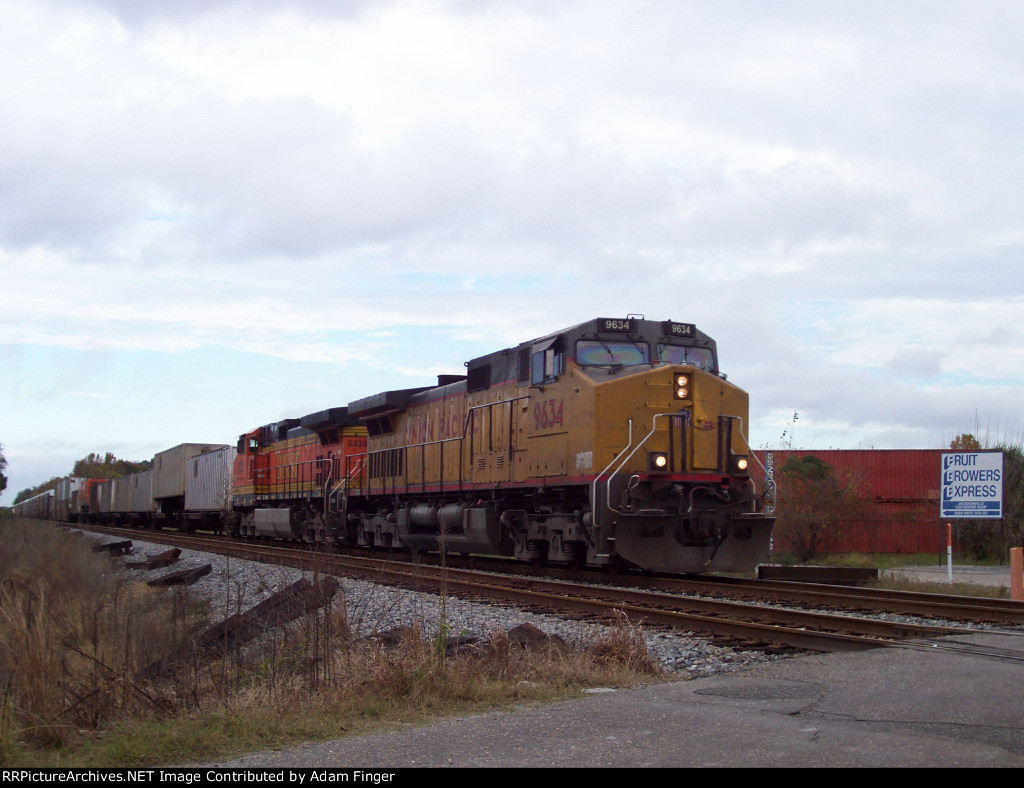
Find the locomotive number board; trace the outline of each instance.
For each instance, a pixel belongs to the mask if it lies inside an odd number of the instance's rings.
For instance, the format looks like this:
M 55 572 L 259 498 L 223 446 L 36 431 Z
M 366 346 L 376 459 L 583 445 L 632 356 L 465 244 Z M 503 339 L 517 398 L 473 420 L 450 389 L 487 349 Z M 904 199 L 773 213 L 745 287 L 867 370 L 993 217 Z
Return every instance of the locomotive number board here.
M 693 324 L 668 321 L 664 324 L 664 330 L 667 335 L 677 337 L 694 338 L 696 335 L 696 326 Z
M 619 319 L 599 318 L 597 321 L 597 330 L 601 332 L 607 332 L 628 333 L 636 331 L 636 325 L 637 321 L 633 319 Z

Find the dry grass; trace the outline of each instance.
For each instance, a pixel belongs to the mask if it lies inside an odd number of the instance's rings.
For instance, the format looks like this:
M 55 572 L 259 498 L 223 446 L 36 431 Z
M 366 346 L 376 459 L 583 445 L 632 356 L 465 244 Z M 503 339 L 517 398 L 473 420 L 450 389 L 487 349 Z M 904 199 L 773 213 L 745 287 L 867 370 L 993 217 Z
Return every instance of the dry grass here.
M 1009 589 L 1005 586 L 987 585 L 956 581 L 952 583 L 929 581 L 901 575 L 880 576 L 873 586 L 878 588 L 899 591 L 906 591 L 947 595 L 980 597 L 1000 599 L 1008 599 L 1010 595 Z
M 901 567 L 918 566 L 932 566 L 943 568 L 945 559 L 933 553 L 917 554 L 881 554 L 846 553 L 826 555 L 815 561 L 815 564 L 840 567 L 863 567 L 879 569 L 879 578 L 871 585 L 881 589 L 991 598 L 1009 598 L 1009 589 L 1004 586 L 998 586 L 966 582 L 960 579 L 951 583 L 922 580 L 911 576 L 901 575 L 897 572 L 890 574 L 884 570 L 897 570 Z M 773 556 L 772 562 L 788 566 L 797 563 L 791 554 L 780 553 Z M 997 565 L 990 561 L 988 565 Z
M 173 671 L 155 674 L 146 670 L 159 656 L 181 648 L 209 621 L 210 610 L 185 588 L 157 590 L 126 582 L 112 559 L 90 552 L 88 542 L 44 524 L 7 519 L 0 528 L 0 766 L 133 766 L 195 762 L 263 747 L 398 728 L 436 718 L 567 698 L 590 686 L 624 686 L 667 678 L 647 652 L 640 629 L 621 618 L 605 639 L 586 648 L 574 648 L 553 637 L 522 646 L 504 632 L 495 632 L 478 642 L 453 646 L 424 635 L 423 625 L 402 631 L 394 642 L 352 636 L 368 609 L 340 596 L 329 609 L 304 616 L 288 627 L 266 633 L 257 643 L 208 659 L 188 658 Z

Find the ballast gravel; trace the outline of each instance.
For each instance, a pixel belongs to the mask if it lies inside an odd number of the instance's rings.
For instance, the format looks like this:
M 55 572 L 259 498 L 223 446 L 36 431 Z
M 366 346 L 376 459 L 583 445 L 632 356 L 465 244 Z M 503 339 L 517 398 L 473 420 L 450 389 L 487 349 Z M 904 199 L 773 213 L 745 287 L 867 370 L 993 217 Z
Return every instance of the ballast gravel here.
M 222 610 L 225 616 L 245 611 L 302 578 L 313 580 L 313 573 L 291 568 L 183 549 L 179 561 L 164 570 L 123 569 L 129 580 L 145 581 L 167 573 L 211 565 L 211 572 L 189 587 L 190 592 L 202 594 L 210 601 L 212 611 Z M 441 619 L 441 601 L 437 595 L 407 590 L 356 579 L 339 578 L 349 624 L 355 634 L 366 636 L 405 626 L 419 625 L 428 637 L 435 635 Z M 506 631 L 524 623 L 531 624 L 550 636 L 558 636 L 572 646 L 583 648 L 609 634 L 610 628 L 597 623 L 528 612 L 512 607 L 465 600 L 448 596 L 445 601 L 445 613 L 449 634 L 484 638 L 495 630 Z M 695 635 L 643 629 L 649 655 L 680 678 L 702 677 L 725 672 L 748 665 L 784 658 L 759 651 L 722 647 Z M 165 545 L 134 540 L 131 553 L 125 560 L 136 561 L 168 549 Z

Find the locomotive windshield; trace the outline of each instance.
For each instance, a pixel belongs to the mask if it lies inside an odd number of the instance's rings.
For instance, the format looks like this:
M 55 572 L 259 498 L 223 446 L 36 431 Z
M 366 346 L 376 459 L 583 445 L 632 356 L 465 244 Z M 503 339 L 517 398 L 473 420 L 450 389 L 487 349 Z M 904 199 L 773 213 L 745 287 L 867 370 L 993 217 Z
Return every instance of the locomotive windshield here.
M 576 362 L 581 366 L 625 367 L 651 363 L 649 345 L 644 342 L 634 342 L 590 340 L 581 340 L 576 343 Z M 690 365 L 707 370 L 715 368 L 713 351 L 709 348 L 664 344 L 658 344 L 657 363 Z
M 649 363 L 649 348 L 647 344 L 642 342 L 609 342 L 601 341 L 581 340 L 576 343 L 576 362 L 581 366 L 629 366 Z
M 707 348 L 703 348 L 658 344 L 658 358 L 663 363 L 692 365 L 707 370 L 715 368 L 712 351 Z

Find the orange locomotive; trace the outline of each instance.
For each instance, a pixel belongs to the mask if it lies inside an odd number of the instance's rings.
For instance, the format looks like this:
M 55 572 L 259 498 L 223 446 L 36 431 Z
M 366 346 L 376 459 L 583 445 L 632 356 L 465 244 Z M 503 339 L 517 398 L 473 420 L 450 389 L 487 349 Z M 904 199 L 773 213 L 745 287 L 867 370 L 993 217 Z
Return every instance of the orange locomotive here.
M 347 415 L 346 408 L 334 408 L 302 417 L 268 424 L 239 437 L 234 462 L 230 528 L 235 535 L 276 537 L 314 542 L 327 541 L 328 524 L 337 520 L 338 487 L 346 457 L 366 452 L 366 430 L 357 420 Z

